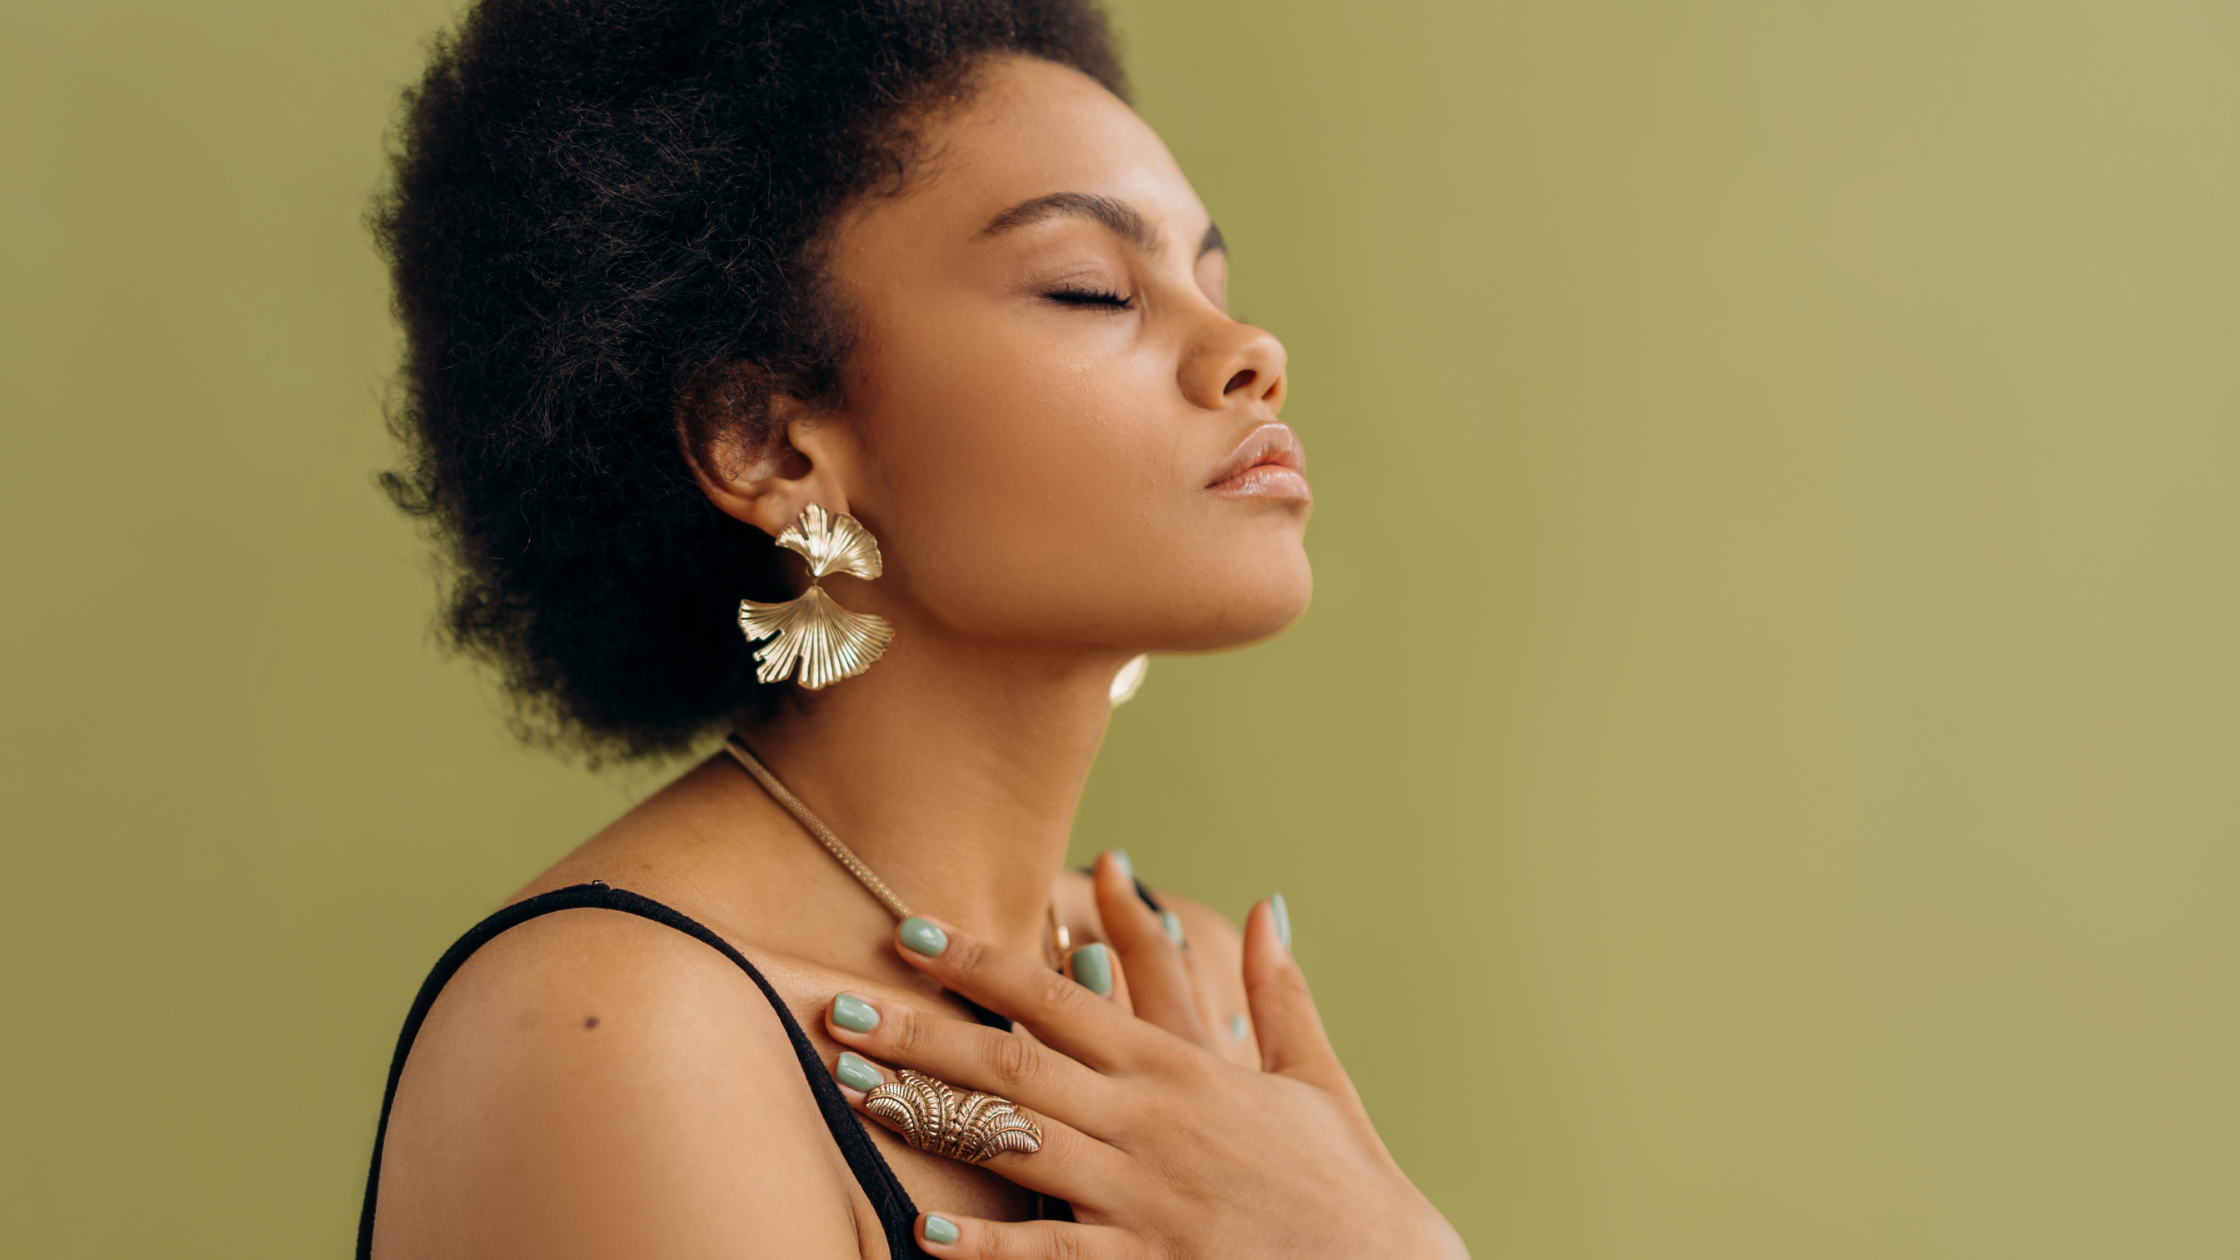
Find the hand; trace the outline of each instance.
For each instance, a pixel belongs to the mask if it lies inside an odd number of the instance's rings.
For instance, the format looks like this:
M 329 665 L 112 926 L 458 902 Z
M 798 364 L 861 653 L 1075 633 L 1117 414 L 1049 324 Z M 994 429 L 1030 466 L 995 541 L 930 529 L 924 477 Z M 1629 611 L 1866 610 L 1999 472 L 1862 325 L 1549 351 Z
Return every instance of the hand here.
M 1100 856 L 1089 872 L 1102 936 L 1122 963 L 1112 971 L 1110 996 L 1121 1008 L 1229 1061 L 1257 1068 L 1261 1060 L 1244 1017 L 1229 1018 L 1242 1007 L 1244 996 L 1238 981 L 1239 937 L 1228 932 L 1184 946 L 1181 915 L 1153 911 L 1140 895 L 1130 866 L 1111 851 Z M 1075 958 L 1066 960 L 1070 976 Z
M 900 956 L 946 987 L 1014 1019 L 1032 1038 L 926 1013 L 899 1002 L 849 998 L 849 1022 L 866 1024 L 859 1003 L 876 1010 L 876 1026 L 858 1032 L 826 1016 L 830 1034 L 890 1081 L 889 1064 L 924 1072 L 959 1089 L 999 1095 L 1034 1113 L 1044 1139 L 1039 1152 L 997 1154 L 986 1166 L 1024 1187 L 1066 1199 L 1079 1222 L 992 1222 L 939 1211 L 920 1215 L 919 1242 L 933 1255 L 981 1260 L 1223 1257 L 1466 1257 L 1460 1238 L 1405 1177 L 1379 1139 L 1325 1036 L 1306 984 L 1263 901 L 1245 923 L 1243 978 L 1261 1052 L 1260 1068 L 1226 1062 L 1184 1036 L 1136 1017 L 1119 959 L 1108 996 L 940 924 L 941 941 L 907 923 L 897 932 Z M 842 1077 L 843 1091 L 860 1111 L 867 1093 Z
M 1139 896 L 1132 869 L 1109 851 L 1099 856 L 1090 872 L 1099 923 L 1111 949 L 1118 954 L 1122 963 L 1112 969 L 1110 996 L 1119 1006 L 1191 1043 L 1219 1053 L 1223 1046 L 1206 1032 L 1219 1023 L 1206 997 L 1214 977 L 1195 974 L 1194 957 L 1169 935 L 1166 924 Z M 1257 1062 L 1257 1056 L 1241 1057 L 1231 1052 L 1241 1062 Z M 1069 976 L 1075 959 L 1067 958 Z M 1230 1038 L 1227 1046 L 1237 1047 L 1236 1039 Z

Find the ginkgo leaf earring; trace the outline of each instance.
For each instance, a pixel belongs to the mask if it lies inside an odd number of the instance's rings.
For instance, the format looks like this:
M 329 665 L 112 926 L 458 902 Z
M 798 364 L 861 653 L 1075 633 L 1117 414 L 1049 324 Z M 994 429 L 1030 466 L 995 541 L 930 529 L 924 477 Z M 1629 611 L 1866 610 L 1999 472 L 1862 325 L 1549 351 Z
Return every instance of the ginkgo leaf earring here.
M 892 625 L 878 615 L 852 612 L 838 605 L 815 583 L 822 577 L 841 571 L 866 580 L 878 579 L 884 569 L 876 540 L 860 522 L 845 513 L 833 514 L 813 503 L 774 541 L 808 559 L 811 585 L 799 598 L 773 605 L 742 599 L 738 624 L 749 640 L 774 639 L 756 651 L 758 682 L 778 683 L 797 672 L 799 684 L 813 691 L 864 672 L 887 648 L 895 634 Z

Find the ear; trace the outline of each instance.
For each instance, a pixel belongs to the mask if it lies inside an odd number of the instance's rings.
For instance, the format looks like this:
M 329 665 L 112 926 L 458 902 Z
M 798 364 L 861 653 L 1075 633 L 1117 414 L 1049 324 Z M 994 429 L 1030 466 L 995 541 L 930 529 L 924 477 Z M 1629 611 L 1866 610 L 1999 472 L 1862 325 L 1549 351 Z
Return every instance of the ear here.
M 775 536 L 790 525 L 814 502 L 835 513 L 849 512 L 844 483 L 844 443 L 825 413 L 785 390 L 780 377 L 752 363 L 734 363 L 702 372 L 679 394 L 675 422 L 682 455 L 702 493 L 723 513 Z

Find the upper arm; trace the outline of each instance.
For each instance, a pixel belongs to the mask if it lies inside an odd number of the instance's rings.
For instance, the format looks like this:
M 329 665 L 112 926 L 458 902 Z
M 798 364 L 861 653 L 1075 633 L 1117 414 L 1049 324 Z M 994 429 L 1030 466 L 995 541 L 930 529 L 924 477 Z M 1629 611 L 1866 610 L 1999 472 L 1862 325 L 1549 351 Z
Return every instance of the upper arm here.
M 644 1257 L 853 1256 L 863 1254 L 846 1169 L 801 1078 L 801 1067 L 767 999 L 733 963 L 693 938 L 634 916 L 588 909 L 552 914 L 514 928 L 483 947 L 454 977 L 430 1012 L 406 1064 L 390 1120 L 380 1182 L 374 1253 L 379 1257 Z

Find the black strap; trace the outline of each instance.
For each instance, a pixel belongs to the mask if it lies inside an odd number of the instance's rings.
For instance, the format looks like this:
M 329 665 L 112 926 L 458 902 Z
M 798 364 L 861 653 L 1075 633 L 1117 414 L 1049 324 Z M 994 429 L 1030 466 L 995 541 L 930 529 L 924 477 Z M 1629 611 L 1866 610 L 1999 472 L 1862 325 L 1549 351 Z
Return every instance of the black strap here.
M 708 928 L 659 902 L 596 881 L 543 894 L 502 909 L 468 931 L 441 958 L 420 989 L 401 1032 L 389 1072 L 362 1210 L 356 1255 L 362 1260 L 371 1260 L 377 1193 L 387 1125 L 404 1065 L 421 1026 L 447 981 L 484 944 L 512 927 L 553 912 L 578 908 L 599 908 L 636 915 L 687 934 L 717 950 L 748 975 L 767 998 L 783 1024 L 821 1114 L 883 1225 L 890 1254 L 898 1260 L 927 1256 L 914 1239 L 916 1206 L 846 1102 L 818 1053 L 775 990 L 744 956 Z

